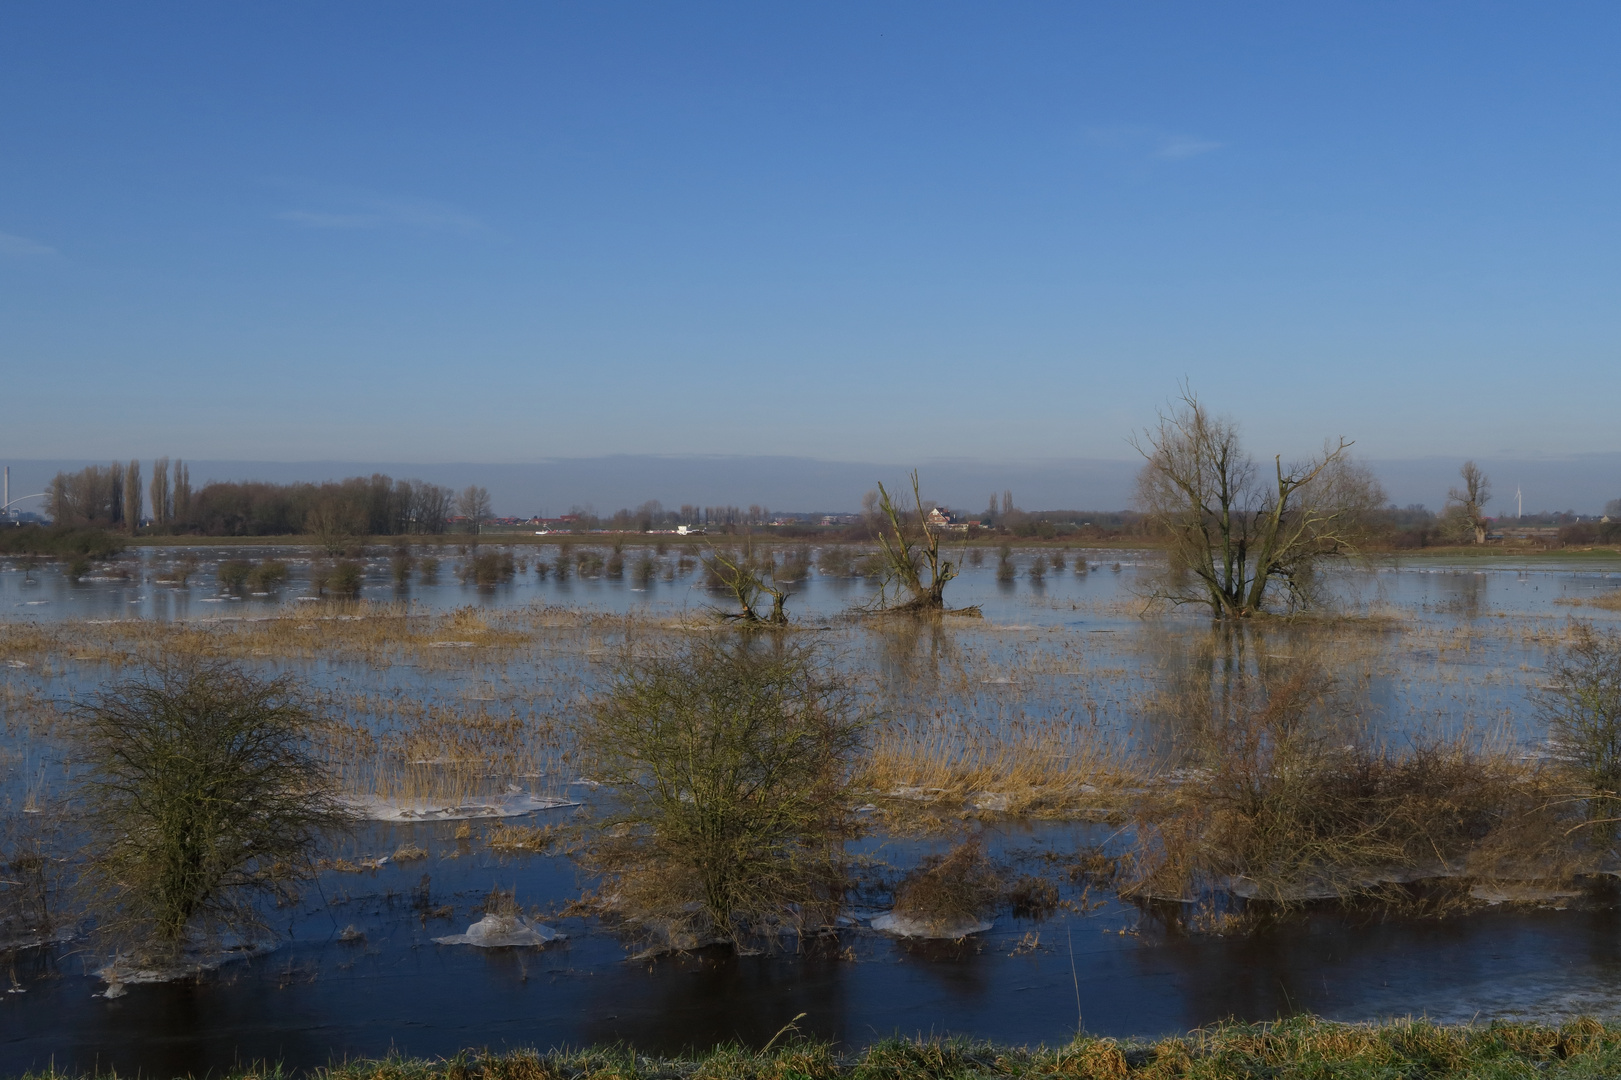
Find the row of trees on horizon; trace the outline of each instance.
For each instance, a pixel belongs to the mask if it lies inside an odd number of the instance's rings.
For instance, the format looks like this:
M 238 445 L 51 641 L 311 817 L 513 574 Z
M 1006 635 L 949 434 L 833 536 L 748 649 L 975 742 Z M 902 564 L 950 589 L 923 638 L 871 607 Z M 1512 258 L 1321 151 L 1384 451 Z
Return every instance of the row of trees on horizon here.
M 210 481 L 194 489 L 186 462 L 161 457 L 153 462 L 148 482 L 138 460 L 57 473 L 48 487 L 46 513 L 58 525 L 175 535 L 248 536 L 309 534 L 319 536 L 435 535 L 493 520 L 489 491 L 475 484 L 455 493 L 451 488 L 415 479 L 395 479 L 383 474 L 324 482 Z M 1382 533 L 1393 546 L 1410 547 L 1486 541 L 1489 520 L 1485 510 L 1492 497 L 1490 478 L 1468 461 L 1440 514 L 1418 504 L 1401 507 L 1390 504 L 1374 512 Z M 731 532 L 779 521 L 765 505 L 664 507 L 657 499 L 602 517 L 581 506 L 545 523 L 559 531 L 653 532 L 684 526 Z M 1005 535 L 1040 539 L 1072 534 L 1136 534 L 1149 526 L 1140 512 L 1027 511 L 1016 505 L 1011 491 L 1003 491 L 975 519 L 979 528 Z M 865 497 L 861 514 L 837 515 L 832 521 L 860 540 L 877 519 L 875 490 Z M 1516 519 L 1525 524 L 1571 526 L 1581 520 L 1569 511 Z M 1608 517 L 1621 519 L 1621 498 L 1606 505 Z M 924 499 L 925 510 L 938 504 Z

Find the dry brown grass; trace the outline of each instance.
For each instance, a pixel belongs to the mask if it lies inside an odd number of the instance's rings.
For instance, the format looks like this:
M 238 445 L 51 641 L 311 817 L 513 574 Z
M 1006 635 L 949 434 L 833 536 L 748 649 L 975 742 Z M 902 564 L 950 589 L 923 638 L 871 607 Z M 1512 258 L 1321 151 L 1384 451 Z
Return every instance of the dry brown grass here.
M 982 841 L 975 836 L 958 844 L 945 854 L 926 858 L 896 887 L 894 913 L 925 927 L 932 933 L 940 933 L 955 928 L 973 924 L 994 913 L 1001 902 L 1004 884 L 998 870 L 985 853 Z
M 1010 815 L 1051 816 L 1083 812 L 1104 813 L 1120 810 L 1129 791 L 1141 783 L 1141 773 L 1123 749 L 1090 727 L 1056 722 L 1033 724 L 1005 733 L 940 723 L 922 731 L 890 728 L 877 734 L 863 758 L 855 786 L 883 799 L 890 812 L 904 814 L 907 802 L 939 803 Z
M 1176 727 L 1184 768 L 1155 784 L 1132 808 L 1143 850 L 1127 894 L 1193 900 L 1230 891 L 1283 909 L 1318 898 L 1404 898 L 1404 883 L 1424 878 L 1473 876 L 1565 880 L 1593 864 L 1598 853 L 1570 834 L 1571 814 L 1558 771 L 1518 754 L 1506 739 L 1480 739 L 1466 734 L 1394 745 L 1380 742 L 1359 714 L 1363 699 L 1340 654 L 1326 654 L 1296 640 L 1293 653 L 1225 654 L 1215 666 L 1192 665 L 1160 701 L 1166 724 Z
M 503 853 L 553 853 L 566 839 L 567 831 L 558 825 L 527 826 L 502 822 L 497 824 L 486 833 L 484 839 L 487 846 L 493 850 Z

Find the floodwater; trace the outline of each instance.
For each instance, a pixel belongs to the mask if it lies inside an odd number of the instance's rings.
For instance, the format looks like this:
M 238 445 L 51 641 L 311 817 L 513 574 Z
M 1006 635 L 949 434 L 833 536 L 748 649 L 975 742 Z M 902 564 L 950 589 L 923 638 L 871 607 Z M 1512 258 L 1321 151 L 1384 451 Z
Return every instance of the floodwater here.
M 887 906 L 895 877 L 950 840 L 871 836 L 860 843 L 873 860 L 839 940 L 742 958 L 716 949 L 647 961 L 593 919 L 555 915 L 590 884 L 566 856 L 502 855 L 448 822 L 370 822 L 342 844 L 351 863 L 417 844 L 427 857 L 358 871 L 327 870 L 296 907 L 271 912 L 284 941 L 276 950 L 179 983 L 134 986 L 110 1001 L 91 972 L 103 962 L 80 940 L 0 954 L 0 1073 L 42 1068 L 193 1073 L 263 1059 L 301 1068 L 366 1054 L 444 1055 L 469 1047 L 544 1047 L 622 1040 L 657 1054 L 733 1040 L 760 1045 L 797 1017 L 800 1030 L 854 1047 L 888 1035 L 959 1034 L 1022 1043 L 1066 1041 L 1079 1027 L 1111 1036 L 1157 1036 L 1228 1018 L 1263 1020 L 1305 1010 L 1343 1021 L 1421 1015 L 1449 1021 L 1621 1014 L 1621 912 L 1607 892 L 1429 920 L 1322 911 L 1241 937 L 1186 933 L 1154 913 L 1053 877 L 1074 907 L 1040 920 L 1000 911 L 991 930 L 958 943 L 897 942 L 864 925 Z M 1015 552 L 1016 580 L 998 583 L 994 550 L 947 589 L 953 604 L 981 606 L 984 620 L 947 620 L 941 630 L 897 638 L 839 617 L 873 597 L 868 581 L 811 574 L 788 602 L 801 623 L 824 626 L 843 663 L 912 688 L 940 665 L 956 665 L 957 689 L 918 705 L 919 724 L 942 712 L 952 725 L 1091 722 L 1148 739 L 1140 689 L 1173 680 L 1207 627 L 1193 614 L 1142 618 L 1140 594 L 1156 568 L 1152 553 L 1074 550 L 1038 584 L 1028 576 L 1037 551 Z M 1616 613 L 1580 604 L 1621 585 L 1621 567 L 1570 563 L 1444 565 L 1419 559 L 1334 582 L 1342 606 L 1400 622 L 1345 663 L 1367 666 L 1363 702 L 1392 731 L 1432 724 L 1506 729 L 1529 748 L 1538 742 L 1527 704 L 1557 629 L 1572 616 L 1615 625 Z M 253 550 L 288 560 L 292 576 L 274 596 L 220 597 L 213 570 L 242 549 L 141 550 L 97 578 L 70 583 L 55 567 L 0 563 L 0 618 L 11 624 L 71 624 L 92 639 L 107 620 L 242 620 L 305 612 L 327 619 L 325 602 L 307 599 L 308 549 Z M 565 713 L 596 685 L 609 636 L 583 637 L 572 647 L 487 666 L 455 649 L 374 669 L 339 659 L 290 668 L 386 727 L 413 701 L 431 712 Z M 720 600 L 670 553 L 645 585 L 636 585 L 630 548 L 624 578 L 538 578 L 531 567 L 491 590 L 461 585 L 448 552 L 437 582 L 394 588 L 386 555 L 368 560 L 364 599 L 433 611 L 527 612 L 541 605 L 666 616 L 699 615 Z M 1013 874 L 1042 872 L 1081 849 L 1111 842 L 1111 826 L 992 818 L 983 825 L 988 851 Z M 431 940 L 466 930 L 487 892 L 507 887 L 568 939 L 541 949 L 479 949 Z M 59 746 L 8 712 L 4 747 L 6 814 L 13 816 L 69 771 Z M 117 673 L 102 661 L 69 659 L 0 669 L 12 713 L 24 695 L 76 698 Z M 514 773 L 536 794 L 592 801 L 556 758 L 542 753 Z M 195 560 L 188 586 L 158 583 L 185 557 Z M 520 819 L 532 825 L 566 821 L 573 811 L 566 806 Z

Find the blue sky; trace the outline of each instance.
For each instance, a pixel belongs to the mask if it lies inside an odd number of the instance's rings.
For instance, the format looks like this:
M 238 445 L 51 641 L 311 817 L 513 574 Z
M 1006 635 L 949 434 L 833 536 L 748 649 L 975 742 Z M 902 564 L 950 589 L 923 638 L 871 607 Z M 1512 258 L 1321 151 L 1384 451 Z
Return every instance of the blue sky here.
M 13 458 L 200 457 L 213 459 L 504 462 L 614 453 L 788 454 L 839 460 L 1119 458 L 1184 376 L 1262 452 L 1300 453 L 1343 433 L 1369 458 L 1531 458 L 1621 450 L 1621 7 L 1611 4 L 213 4 L 8 3 L 0 7 L 0 453 Z

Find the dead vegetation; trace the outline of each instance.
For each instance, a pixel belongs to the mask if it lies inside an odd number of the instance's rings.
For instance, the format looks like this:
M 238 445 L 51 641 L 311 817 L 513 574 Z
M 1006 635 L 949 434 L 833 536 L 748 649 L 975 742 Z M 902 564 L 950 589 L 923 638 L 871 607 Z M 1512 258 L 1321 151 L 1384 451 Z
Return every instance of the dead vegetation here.
M 1568 881 L 1597 867 L 1607 851 L 1571 834 L 1572 814 L 1565 771 L 1519 754 L 1504 739 L 1415 738 L 1398 745 L 1381 741 L 1359 713 L 1357 695 L 1335 661 L 1296 640 L 1294 654 L 1253 656 L 1237 648 L 1213 669 L 1195 665 L 1202 677 L 1184 681 L 1162 705 L 1181 723 L 1180 768 L 1153 781 L 1130 811 L 1138 841 L 1133 878 L 1125 884 L 1125 895 L 1197 902 L 1222 893 L 1260 902 L 1276 912 L 1317 900 L 1406 902 L 1412 882 L 1446 879 Z
M 926 857 L 895 888 L 894 914 L 938 937 L 975 924 L 995 913 L 1003 899 L 1004 883 L 998 869 L 987 856 L 981 839 L 975 836 L 962 841 L 944 854 Z

